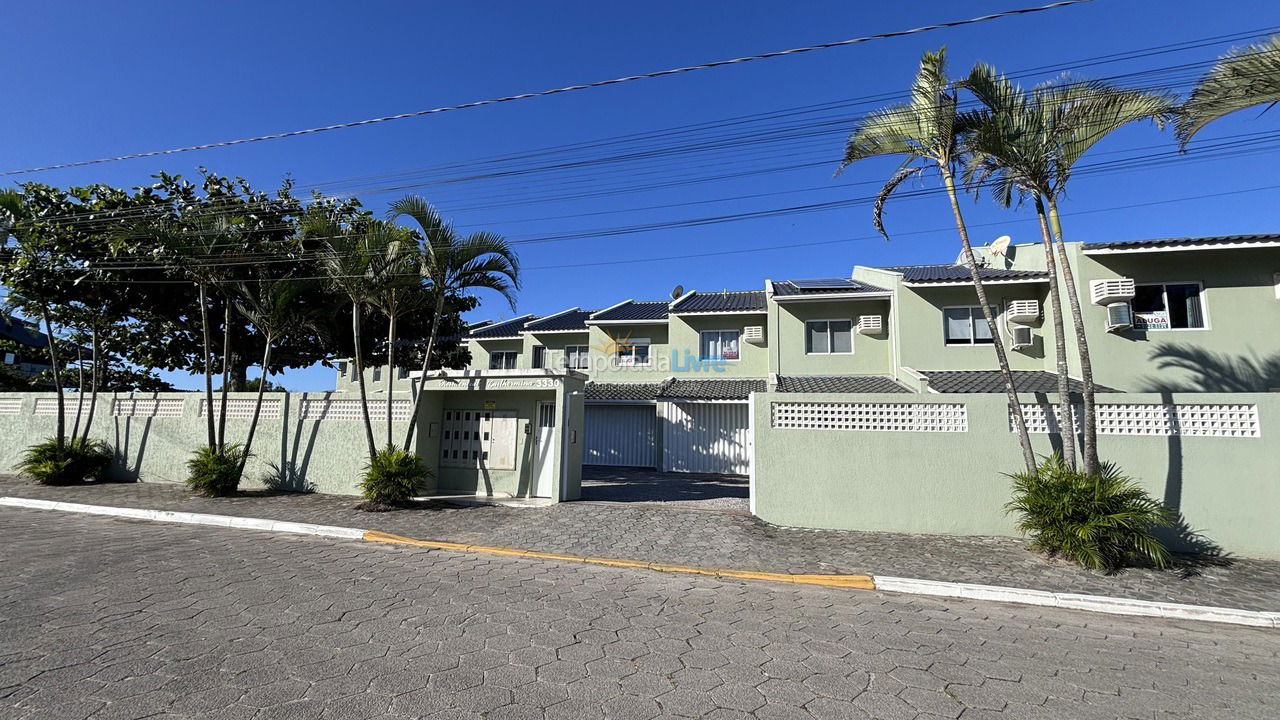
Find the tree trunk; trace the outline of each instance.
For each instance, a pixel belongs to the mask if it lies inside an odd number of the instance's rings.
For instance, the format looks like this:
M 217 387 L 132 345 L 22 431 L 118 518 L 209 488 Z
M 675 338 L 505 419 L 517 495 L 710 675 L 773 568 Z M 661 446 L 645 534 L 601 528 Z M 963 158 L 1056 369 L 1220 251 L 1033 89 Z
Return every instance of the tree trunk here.
M 207 444 L 212 449 L 216 449 L 216 438 L 213 411 L 214 405 L 213 401 L 212 374 L 210 350 L 211 339 L 208 322 L 207 301 L 207 292 L 204 283 L 198 283 L 202 334 L 203 338 L 202 354 L 205 385 L 205 393 Z
M 1065 462 L 1072 468 L 1076 468 L 1076 429 L 1073 405 L 1069 390 L 1069 375 L 1065 334 L 1060 288 L 1054 255 L 1053 241 L 1042 197 L 1037 195 L 1035 199 L 1036 211 L 1041 230 L 1049 282 L 1049 293 L 1053 318 L 1053 328 L 1056 352 L 1057 383 L 1059 398 L 1058 423 Z
M 411 446 L 414 430 L 424 394 L 423 390 L 425 383 L 435 340 L 439 327 L 444 305 L 444 292 L 437 287 L 438 295 L 431 330 L 427 340 L 418 390 L 410 413 L 404 448 L 408 450 Z
M 386 405 L 386 445 L 391 446 L 393 442 L 392 433 L 392 418 L 394 378 L 396 372 L 395 361 L 395 347 L 397 316 L 393 312 L 389 317 L 387 358 L 388 356 L 388 376 L 386 380 L 386 390 L 387 394 Z
M 77 365 L 77 408 L 73 424 L 72 431 L 70 434 L 73 444 L 79 436 L 81 419 L 82 420 L 84 391 L 84 378 L 83 355 L 82 348 L 78 342 L 76 343 Z
M 370 460 L 371 462 L 376 454 L 376 446 L 371 422 L 364 378 L 364 365 L 361 350 L 361 337 L 360 304 L 354 300 L 352 306 L 353 328 L 353 339 L 354 361 L 357 373 L 357 381 Z
M 249 457 L 259 419 L 268 377 L 268 369 L 270 365 L 273 338 L 271 334 L 267 332 L 265 340 L 265 345 L 262 363 L 262 372 L 256 395 L 254 409 L 243 447 L 243 453 L 240 463 L 238 472 L 242 476 Z
M 1067 295 L 1074 323 L 1081 368 L 1081 378 L 1083 386 L 1083 444 L 1082 451 L 1084 471 L 1088 474 L 1097 474 L 1101 465 L 1097 448 L 1097 423 L 1095 397 L 1096 393 L 1088 342 L 1079 296 L 1064 241 L 1056 199 L 1050 197 L 1048 201 L 1050 218 L 1059 254 L 1059 263 L 1067 289 Z
M 230 344 L 231 329 L 230 325 L 231 315 L 231 300 L 227 296 L 224 307 L 224 327 L 222 370 L 222 383 L 219 402 L 218 435 L 218 451 L 223 452 L 226 448 L 226 421 L 231 359 Z
M 247 389 L 247 376 L 248 364 L 241 362 L 235 362 L 232 368 L 231 379 L 231 389 L 235 392 L 245 392 Z
M 53 384 L 55 388 L 57 403 L 56 442 L 59 449 L 63 448 L 65 444 L 65 399 L 62 386 L 59 361 L 50 311 L 47 303 L 42 305 L 42 313 L 46 328 L 48 353 L 50 359 Z
M 89 439 L 90 429 L 94 420 L 100 379 L 100 353 L 98 327 L 94 325 L 91 331 L 92 335 L 91 346 L 91 389 L 90 404 L 83 431 L 82 441 L 86 443 Z
M 961 240 L 965 263 L 969 270 L 974 287 L 991 335 L 1004 385 L 1025 465 L 1028 472 L 1036 472 L 1036 462 L 1005 348 L 983 286 L 959 204 L 951 168 L 944 164 L 939 165 Z

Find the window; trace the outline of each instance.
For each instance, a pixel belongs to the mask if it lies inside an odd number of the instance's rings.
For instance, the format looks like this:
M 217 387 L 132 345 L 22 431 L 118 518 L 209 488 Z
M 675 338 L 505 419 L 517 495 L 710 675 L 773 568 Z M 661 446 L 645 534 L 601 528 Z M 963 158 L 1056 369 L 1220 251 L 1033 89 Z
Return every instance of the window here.
M 724 331 L 704 331 L 700 333 L 700 360 L 714 360 L 735 361 L 739 359 L 739 344 L 740 330 L 726 330 Z
M 545 367 L 545 346 L 537 345 L 532 347 L 532 368 L 541 369 Z
M 409 374 L 409 369 L 402 367 L 397 369 L 397 379 L 404 379 L 408 378 Z
M 943 309 L 944 317 L 944 336 L 946 345 L 979 345 L 992 344 L 992 337 L 980 305 L 971 307 L 951 307 Z M 991 310 L 994 315 L 998 316 L 998 309 L 992 306 Z
M 851 320 L 820 320 L 805 322 L 806 340 L 806 354 L 849 354 L 853 353 L 852 340 L 852 330 L 853 324 Z
M 616 356 L 618 366 L 648 366 L 650 362 L 650 339 L 628 339 L 616 341 Z
M 584 345 L 571 345 L 564 348 L 564 366 L 568 369 L 589 369 L 589 364 L 588 355 L 589 351 L 589 347 Z
M 372 382 L 376 383 L 381 381 L 381 377 L 382 373 L 381 371 L 381 367 L 374 367 L 372 373 Z
M 491 352 L 489 358 L 489 369 L 493 370 L 504 369 L 515 369 L 518 355 L 518 352 L 512 351 L 503 351 L 499 352 Z
M 1201 285 L 1197 283 L 1169 283 L 1136 286 L 1133 302 L 1133 327 L 1138 330 L 1203 329 L 1205 325 Z

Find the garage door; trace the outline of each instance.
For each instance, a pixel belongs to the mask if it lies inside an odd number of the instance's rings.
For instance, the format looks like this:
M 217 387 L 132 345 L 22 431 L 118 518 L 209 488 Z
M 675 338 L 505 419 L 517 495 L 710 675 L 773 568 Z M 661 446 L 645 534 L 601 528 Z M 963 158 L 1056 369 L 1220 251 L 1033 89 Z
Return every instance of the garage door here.
M 746 475 L 750 469 L 749 407 L 744 403 L 725 404 L 709 403 L 671 403 L 663 431 L 664 471 Z
M 587 405 L 585 409 L 584 433 L 585 437 L 583 464 L 646 467 L 655 467 L 655 407 L 650 405 Z

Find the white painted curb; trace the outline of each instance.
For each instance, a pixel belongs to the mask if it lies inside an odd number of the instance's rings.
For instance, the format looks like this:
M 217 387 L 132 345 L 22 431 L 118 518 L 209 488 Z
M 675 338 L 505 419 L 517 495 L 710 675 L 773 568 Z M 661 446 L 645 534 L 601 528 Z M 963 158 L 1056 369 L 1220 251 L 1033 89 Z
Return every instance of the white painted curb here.
M 269 531 L 348 539 L 363 539 L 365 531 L 361 529 L 254 518 L 135 508 L 112 507 L 13 497 L 0 497 L 0 506 L 5 506 L 35 509 L 52 510 L 154 521 Z
M 1225 623 L 1267 628 L 1280 628 L 1280 612 L 1267 612 L 1097 596 L 1042 591 L 1005 587 L 891 577 L 874 576 L 876 588 L 884 591 L 1056 607 L 1111 614 L 1143 616 Z

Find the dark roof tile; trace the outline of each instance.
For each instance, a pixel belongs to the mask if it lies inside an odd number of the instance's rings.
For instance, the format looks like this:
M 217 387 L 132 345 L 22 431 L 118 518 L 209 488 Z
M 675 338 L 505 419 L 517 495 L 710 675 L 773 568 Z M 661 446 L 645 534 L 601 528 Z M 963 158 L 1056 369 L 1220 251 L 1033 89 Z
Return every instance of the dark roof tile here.
M 886 267 L 881 269 L 902 274 L 904 282 L 911 283 L 954 282 L 967 282 L 972 280 L 967 266 L 955 264 L 945 265 L 919 265 Z M 1032 280 L 1047 279 L 1048 275 L 1046 271 L 1038 270 L 1018 270 L 986 267 L 979 269 L 979 277 L 984 280 Z
M 889 292 L 886 289 L 863 282 L 845 278 L 804 279 L 777 281 L 773 282 L 774 295 L 780 297 L 810 295 L 861 293 L 880 293 Z
M 623 383 L 612 383 L 588 382 L 585 387 L 585 399 L 591 401 L 651 401 L 656 400 L 666 382 L 645 383 L 641 382 Z
M 767 381 L 763 379 L 671 379 L 659 395 L 663 399 L 740 400 L 747 399 L 752 392 L 763 392 L 767 390 Z
M 777 386 L 778 392 L 813 393 L 905 393 L 910 391 L 890 376 L 880 375 L 845 375 L 843 376 L 779 376 Z
M 529 321 L 524 327 L 524 331 L 529 332 L 578 330 L 586 331 L 585 320 L 595 311 L 575 309 L 570 311 Z
M 765 291 L 740 291 L 712 293 L 701 293 L 695 292 L 677 302 L 671 309 L 671 313 L 736 312 L 766 311 Z
M 517 337 L 526 324 L 536 319 L 530 315 L 523 316 L 503 321 L 485 324 L 479 327 L 472 327 L 465 336 L 469 339 L 491 339 Z
M 1171 238 L 1085 243 L 1085 249 L 1130 249 L 1178 247 L 1229 246 L 1256 243 L 1271 243 L 1280 242 L 1280 234 L 1273 233 L 1218 236 Z
M 650 321 L 665 320 L 668 315 L 669 303 L 664 301 L 646 302 L 628 301 L 620 305 L 598 312 L 590 319 L 596 321 Z
M 940 393 L 1004 393 L 1005 389 L 1001 373 L 997 370 L 981 370 L 977 371 L 918 371 L 927 377 L 930 388 Z M 1057 374 L 1045 371 L 1013 371 L 1015 386 L 1019 392 L 1032 393 L 1057 393 Z M 1069 391 L 1075 393 L 1082 392 L 1084 386 L 1079 380 L 1069 379 Z M 1100 385 L 1095 388 L 1100 392 L 1117 392 L 1114 390 Z

